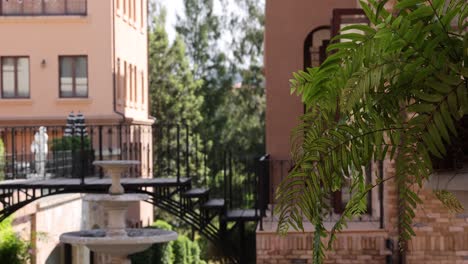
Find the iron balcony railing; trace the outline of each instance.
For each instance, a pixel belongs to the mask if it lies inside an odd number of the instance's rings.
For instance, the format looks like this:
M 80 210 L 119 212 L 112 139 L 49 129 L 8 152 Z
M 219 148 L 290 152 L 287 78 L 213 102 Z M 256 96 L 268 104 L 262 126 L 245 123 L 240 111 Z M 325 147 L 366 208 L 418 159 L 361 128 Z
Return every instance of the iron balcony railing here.
M 221 145 L 208 139 L 204 139 L 194 132 L 189 125 L 182 123 L 159 122 L 153 126 L 153 172 L 154 177 L 164 177 L 191 178 L 191 183 L 193 187 L 204 188 L 209 188 L 211 197 L 225 198 L 227 207 L 232 209 L 251 208 L 258 208 L 258 183 L 259 155 L 248 153 L 233 153 L 228 146 Z
M 70 134 L 65 126 L 44 126 L 48 139 L 45 153 L 34 149 L 35 136 L 40 132 L 41 126 L 6 127 L 0 127 L 0 181 L 5 180 L 49 178 L 78 178 L 86 185 L 86 178 L 95 177 L 103 177 L 103 171 L 91 163 L 97 160 L 140 160 L 140 165 L 131 167 L 127 176 L 132 177 L 176 178 L 179 182 L 183 178 L 190 178 L 192 187 L 209 189 L 210 197 L 219 198 L 224 198 L 228 209 L 259 209 L 259 178 L 264 169 L 258 155 L 243 153 L 232 153 L 228 147 L 217 144 L 210 140 L 203 139 L 186 124 L 159 122 L 153 125 L 85 125 L 86 129 L 85 133 L 75 131 Z
M 0 16 L 49 16 L 72 15 L 76 15 L 83 16 L 87 15 L 87 0 L 0 0 Z
M 67 126 L 42 126 L 48 138 L 40 137 L 41 126 L 9 127 L 0 127 L 0 180 L 6 180 L 36 178 L 81 178 L 83 182 L 85 177 L 98 176 L 103 176 L 102 170 L 95 168 L 91 163 L 96 160 L 123 160 L 128 159 L 139 160 L 141 164 L 130 168 L 128 175 L 132 177 L 151 174 L 151 126 L 141 125 L 100 125 L 96 126 L 86 126 L 86 131 L 81 132 L 73 131 L 67 131 Z

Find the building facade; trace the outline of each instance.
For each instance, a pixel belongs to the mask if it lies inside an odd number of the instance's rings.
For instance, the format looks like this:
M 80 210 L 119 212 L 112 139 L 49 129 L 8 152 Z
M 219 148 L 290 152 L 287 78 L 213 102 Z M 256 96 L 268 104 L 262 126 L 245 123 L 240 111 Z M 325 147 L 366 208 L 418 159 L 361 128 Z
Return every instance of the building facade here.
M 290 137 L 292 129 L 299 124 L 299 118 L 305 111 L 299 97 L 290 94 L 289 80 L 292 79 L 292 73 L 312 66 L 318 66 L 325 58 L 325 48 L 331 38 L 344 24 L 355 23 L 367 23 L 355 0 L 338 1 L 298 0 L 293 3 L 285 1 L 266 0 L 265 66 L 267 103 L 266 118 L 266 146 L 269 157 L 269 173 L 268 186 L 270 209 L 274 209 L 274 192 L 294 164 L 290 159 L 291 147 Z M 398 251 L 398 190 L 394 181 L 390 180 L 372 191 L 368 198 L 368 214 L 358 219 L 352 219 L 345 230 L 339 235 L 333 250 L 327 253 L 326 263 L 468 263 L 468 217 L 466 213 L 453 213 L 446 209 L 431 191 L 438 186 L 444 186 L 448 190 L 453 192 L 466 208 L 468 188 L 465 182 L 468 176 L 464 171 L 445 170 L 434 174 L 424 188 L 419 191 L 424 202 L 418 207 L 413 225 L 416 236 L 408 244 L 403 252 Z M 257 230 L 257 263 L 261 264 L 312 263 L 312 248 L 314 228 L 311 224 L 305 224 L 305 233 L 292 230 L 284 237 L 278 235 L 276 231 L 278 220 L 271 212 L 267 212 L 267 216 L 263 218 L 263 226 Z M 388 178 L 395 174 L 395 167 L 392 161 L 387 160 L 378 164 L 372 164 L 366 174 L 369 181 L 374 182 L 379 177 Z M 326 228 L 331 228 L 347 200 L 345 192 L 341 192 L 334 200 L 333 209 L 326 224 Z M 387 7 L 391 9 L 391 0 Z
M 0 138 L 3 142 L 6 154 L 6 178 L 15 176 L 22 167 L 29 167 L 33 164 L 26 158 L 20 162 L 18 157 L 28 157 L 31 153 L 30 146 L 40 125 L 49 127 L 49 156 L 54 160 L 52 151 L 54 140 L 61 138 L 65 131 L 66 118 L 70 112 L 84 114 L 91 144 L 100 145 L 99 150 L 93 149 L 95 156 L 101 159 L 137 159 L 142 162 L 133 172 L 132 176 L 150 177 L 152 173 L 152 138 L 151 126 L 153 122 L 148 113 L 148 89 L 147 0 L 21 0 L 0 0 L 0 34 L 2 38 L 0 45 Z M 64 249 L 58 245 L 58 236 L 63 232 L 92 227 L 93 223 L 83 219 L 97 212 L 96 206 L 83 203 L 79 194 L 45 198 L 25 207 L 15 214 L 15 228 L 22 231 L 33 246 L 34 253 L 31 263 L 63 263 Z M 153 207 L 142 203 L 131 208 L 128 219 L 131 226 L 146 225 L 152 223 Z M 78 263 L 87 263 L 89 252 L 84 253 L 77 249 L 73 249 L 74 254 L 83 255 Z M 32 173 L 24 173 L 21 177 L 28 178 Z

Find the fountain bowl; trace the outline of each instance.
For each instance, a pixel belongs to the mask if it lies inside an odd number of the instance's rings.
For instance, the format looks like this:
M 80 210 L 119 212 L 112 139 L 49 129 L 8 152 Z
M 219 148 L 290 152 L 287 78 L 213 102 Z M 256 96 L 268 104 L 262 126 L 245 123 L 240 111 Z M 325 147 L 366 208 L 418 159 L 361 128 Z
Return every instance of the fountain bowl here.
M 127 234 L 126 236 L 111 237 L 106 236 L 106 230 L 102 229 L 98 229 L 92 230 L 71 232 L 65 233 L 60 236 L 60 241 L 64 243 L 76 245 L 83 245 L 87 247 L 92 251 L 99 253 L 110 254 L 114 256 L 125 256 L 146 250 L 153 244 L 170 242 L 177 239 L 177 233 L 173 231 L 147 228 L 149 229 L 125 229 Z

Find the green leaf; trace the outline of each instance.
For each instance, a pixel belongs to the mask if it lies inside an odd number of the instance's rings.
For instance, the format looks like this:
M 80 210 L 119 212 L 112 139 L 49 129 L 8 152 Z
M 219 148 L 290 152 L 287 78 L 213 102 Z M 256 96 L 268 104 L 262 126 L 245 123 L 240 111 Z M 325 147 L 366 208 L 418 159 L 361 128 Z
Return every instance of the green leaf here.
M 446 149 L 442 141 L 442 139 L 437 129 L 434 124 L 429 124 L 428 127 L 428 131 L 430 135 L 430 138 L 435 145 L 443 156 L 444 155 L 446 154 Z
M 358 42 L 362 42 L 362 41 L 366 40 L 366 39 L 365 35 L 358 33 L 347 33 L 345 34 L 341 34 L 336 36 L 332 39 L 332 43 L 334 41 L 342 40 L 342 39 L 354 41 Z
M 454 119 L 458 120 L 459 119 L 458 106 L 457 97 L 455 93 L 450 93 L 447 100 L 448 102 L 449 109 Z
M 356 47 L 356 44 L 353 42 L 349 42 L 349 41 L 347 42 L 341 42 L 330 44 L 327 48 L 327 52 L 330 52 L 334 50 L 347 49 L 352 49 Z
M 339 31 L 344 32 L 350 30 L 356 30 L 361 31 L 367 34 L 367 35 L 371 35 L 375 33 L 376 32 L 375 29 L 367 25 L 357 24 L 351 24 L 353 25 L 349 25 L 344 27 Z
M 447 143 L 450 143 L 450 138 L 449 133 L 443 120 L 442 116 L 440 112 L 436 112 L 434 115 L 434 121 L 437 128 L 441 135 Z
M 432 112 L 435 108 L 436 107 L 432 104 L 424 103 L 417 103 L 419 104 L 414 104 L 410 105 L 407 109 L 409 112 L 422 113 L 427 113 Z
M 443 156 L 435 146 L 435 145 L 427 134 L 423 134 L 425 135 L 422 135 L 423 142 L 424 142 L 426 146 L 433 155 L 439 158 L 443 159 Z
M 457 95 L 460 108 L 462 108 L 463 114 L 463 115 L 468 113 L 468 107 L 467 88 L 463 85 L 459 85 L 457 89 Z
M 439 82 L 435 80 L 428 80 L 430 81 L 426 82 L 426 85 L 431 88 L 438 92 L 442 93 L 443 94 L 447 94 L 452 91 L 452 87 L 444 83 Z
M 444 98 L 445 97 L 439 94 L 430 94 L 416 90 L 412 92 L 415 96 L 417 98 L 430 103 L 437 103 L 443 100 Z
M 434 14 L 434 13 L 431 7 L 427 6 L 422 6 L 417 9 L 408 16 L 410 20 L 414 20 L 419 19 L 430 16 L 433 16 Z
M 365 1 L 361 0 L 359 0 L 361 7 L 365 13 L 366 15 L 373 24 L 376 24 L 376 19 L 374 14 L 367 3 Z
M 425 0 L 405 0 L 398 2 L 395 6 L 395 8 L 400 9 L 405 9 L 410 7 L 414 7 L 415 5 L 420 4 L 425 2 Z

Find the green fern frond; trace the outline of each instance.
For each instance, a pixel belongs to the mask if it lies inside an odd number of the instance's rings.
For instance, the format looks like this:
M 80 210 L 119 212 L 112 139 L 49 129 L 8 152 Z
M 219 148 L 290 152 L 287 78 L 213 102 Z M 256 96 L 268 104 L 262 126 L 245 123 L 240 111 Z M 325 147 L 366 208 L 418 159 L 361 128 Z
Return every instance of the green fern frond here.
M 365 3 L 361 1 L 362 8 L 371 22 L 372 26 L 356 25 L 343 28 L 342 32 L 327 49 L 329 56 L 321 66 L 296 73 L 291 81 L 291 91 L 298 94 L 307 107 L 307 112 L 301 119 L 301 123 L 292 133 L 294 168 L 277 189 L 276 211 L 279 215 L 278 232 L 285 233 L 290 228 L 302 230 L 304 217 L 315 226 L 313 263 L 323 263 L 326 248 L 331 248 L 337 232 L 343 230 L 350 219 L 365 213 L 365 196 L 374 186 L 366 186 L 363 180 L 362 168 L 371 162 L 387 159 L 395 161 L 397 170 L 394 177 L 399 191 L 400 247 L 413 236 L 412 221 L 417 206 L 422 202 L 415 191 L 416 186 L 421 188 L 432 171 L 431 156 L 443 157 L 457 132 L 455 122 L 468 113 L 467 82 L 468 48 L 467 25 L 468 9 L 466 1 L 458 0 L 450 1 L 448 5 L 442 0 L 399 0 L 394 14 L 383 9 L 386 1 L 369 0 Z M 340 218 L 329 232 L 324 227 L 324 217 L 330 209 L 329 202 L 330 195 L 344 186 L 346 181 L 351 185 L 351 198 Z M 449 208 L 460 209 L 453 196 L 440 190 L 436 194 Z M 329 235 L 328 247 L 323 243 Z M 350 29 L 363 33 L 349 33 Z

